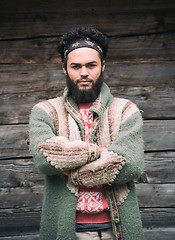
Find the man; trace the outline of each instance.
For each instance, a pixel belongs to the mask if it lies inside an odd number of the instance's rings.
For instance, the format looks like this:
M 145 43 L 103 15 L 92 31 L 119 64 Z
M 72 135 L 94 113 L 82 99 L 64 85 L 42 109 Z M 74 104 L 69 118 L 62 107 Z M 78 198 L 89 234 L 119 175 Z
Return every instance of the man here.
M 66 76 L 67 86 L 62 97 L 52 99 L 39 103 L 33 107 L 30 122 L 30 148 L 36 166 L 41 173 L 45 175 L 45 183 L 41 221 L 40 240 L 71 240 L 76 239 L 80 240 L 97 239 L 136 240 L 143 240 L 143 235 L 138 204 L 133 181 L 140 176 L 143 171 L 143 154 L 142 121 L 141 115 L 136 105 L 126 99 L 116 98 L 112 96 L 108 87 L 103 81 L 103 75 L 108 44 L 107 38 L 100 32 L 92 28 L 79 27 L 64 35 L 58 46 L 58 50 L 61 54 L 63 63 L 63 70 Z

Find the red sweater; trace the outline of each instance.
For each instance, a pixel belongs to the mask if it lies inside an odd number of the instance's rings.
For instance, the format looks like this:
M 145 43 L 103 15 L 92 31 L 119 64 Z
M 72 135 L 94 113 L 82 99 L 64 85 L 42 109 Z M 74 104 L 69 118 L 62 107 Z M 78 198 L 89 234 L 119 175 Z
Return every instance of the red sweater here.
M 80 187 L 79 192 L 79 196 L 78 200 L 77 207 L 76 223 L 101 223 L 110 222 L 111 220 L 110 216 L 108 203 L 105 192 L 104 186 L 100 186 L 87 188 L 88 187 Z M 86 104 L 79 104 L 79 106 L 80 112 L 84 120 L 85 128 L 85 141 L 89 141 L 89 138 L 91 129 L 93 122 L 93 113 L 89 111 L 89 109 L 92 104 L 93 103 L 90 103 Z

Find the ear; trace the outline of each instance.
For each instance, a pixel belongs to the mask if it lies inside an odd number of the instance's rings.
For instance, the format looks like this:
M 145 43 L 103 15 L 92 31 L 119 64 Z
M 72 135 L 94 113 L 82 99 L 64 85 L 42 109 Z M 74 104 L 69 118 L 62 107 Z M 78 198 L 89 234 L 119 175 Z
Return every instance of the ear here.
M 67 72 L 64 66 L 64 64 L 62 64 L 62 68 L 65 75 L 67 75 Z
M 102 70 L 102 72 L 104 72 L 106 63 L 104 59 L 103 61 Z

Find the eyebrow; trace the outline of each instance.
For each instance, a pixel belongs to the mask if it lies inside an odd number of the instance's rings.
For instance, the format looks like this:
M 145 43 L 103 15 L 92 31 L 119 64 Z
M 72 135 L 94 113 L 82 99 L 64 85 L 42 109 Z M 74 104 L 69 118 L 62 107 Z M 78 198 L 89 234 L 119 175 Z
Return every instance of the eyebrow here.
M 92 64 L 96 64 L 98 62 L 96 61 L 92 61 L 85 64 L 87 65 Z M 80 65 L 82 64 L 78 63 L 73 62 L 69 65 Z

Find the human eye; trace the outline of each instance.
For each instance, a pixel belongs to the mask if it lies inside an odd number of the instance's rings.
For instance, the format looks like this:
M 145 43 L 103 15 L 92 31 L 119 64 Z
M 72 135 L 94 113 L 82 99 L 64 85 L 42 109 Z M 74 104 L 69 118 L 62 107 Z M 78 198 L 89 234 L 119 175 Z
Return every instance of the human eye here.
M 96 64 L 95 63 L 92 63 L 88 64 L 89 69 L 90 68 L 92 68 L 96 67 Z
M 78 65 L 73 65 L 71 66 L 73 70 L 74 68 L 75 70 L 80 68 L 80 66 Z

